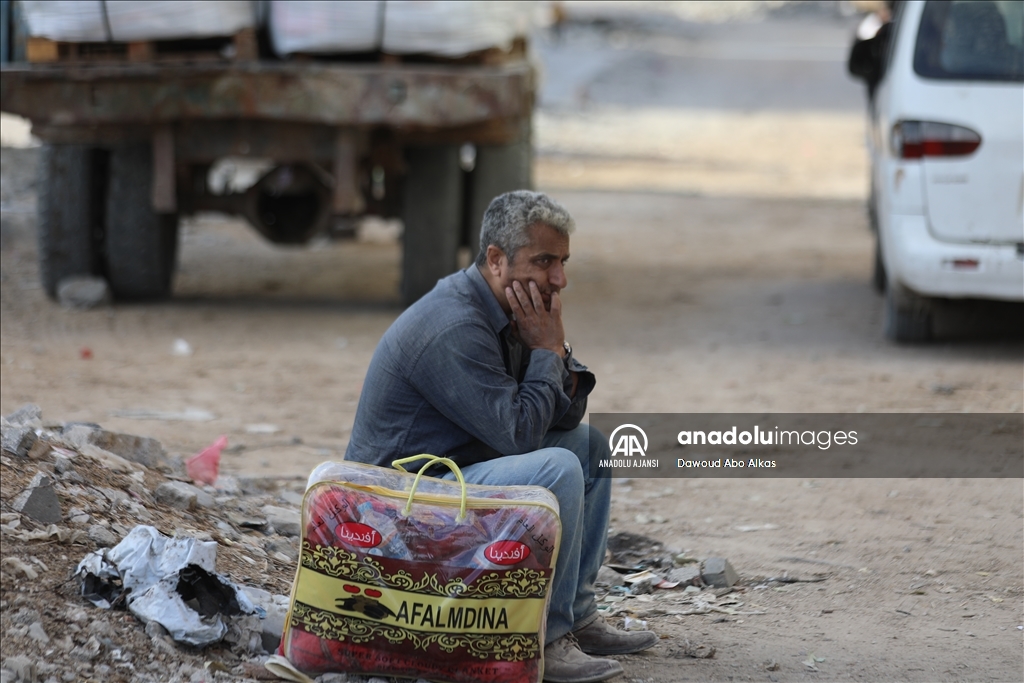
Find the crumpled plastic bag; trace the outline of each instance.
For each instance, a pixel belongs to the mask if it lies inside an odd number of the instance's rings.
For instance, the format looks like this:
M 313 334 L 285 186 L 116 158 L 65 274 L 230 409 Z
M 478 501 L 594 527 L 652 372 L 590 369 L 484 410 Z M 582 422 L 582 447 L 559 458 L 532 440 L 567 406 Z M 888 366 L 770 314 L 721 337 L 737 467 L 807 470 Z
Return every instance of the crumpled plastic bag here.
M 129 611 L 145 623 L 155 621 L 166 629 L 175 641 L 201 647 L 220 641 L 228 631 L 227 617 L 258 614 L 259 610 L 244 592 L 231 582 L 215 572 L 217 542 L 186 538 L 168 538 L 152 526 L 138 525 L 117 546 L 90 553 L 79 563 L 76 573 L 82 583 L 83 595 L 99 607 L 109 607 L 111 603 L 125 599 Z M 118 579 L 127 598 L 103 587 L 115 588 Z
M 197 483 L 213 485 L 218 477 L 220 455 L 223 449 L 227 447 L 228 443 L 226 435 L 221 435 L 209 446 L 196 455 L 186 461 L 186 470 L 189 477 Z

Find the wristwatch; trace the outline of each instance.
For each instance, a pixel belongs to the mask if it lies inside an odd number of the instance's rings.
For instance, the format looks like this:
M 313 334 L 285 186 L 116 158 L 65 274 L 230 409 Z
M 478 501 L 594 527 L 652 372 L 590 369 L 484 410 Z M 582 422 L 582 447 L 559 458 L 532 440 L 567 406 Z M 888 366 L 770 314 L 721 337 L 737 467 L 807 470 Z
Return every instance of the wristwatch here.
M 563 341 L 563 349 L 565 350 L 566 354 L 563 359 L 564 364 L 568 369 L 572 356 L 572 348 L 568 341 Z

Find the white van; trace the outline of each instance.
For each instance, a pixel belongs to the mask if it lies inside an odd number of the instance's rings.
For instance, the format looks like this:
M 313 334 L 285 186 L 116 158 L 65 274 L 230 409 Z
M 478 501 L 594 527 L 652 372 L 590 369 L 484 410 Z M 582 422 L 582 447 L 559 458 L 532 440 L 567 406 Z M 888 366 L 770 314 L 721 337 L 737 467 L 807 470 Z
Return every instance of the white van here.
M 869 82 L 869 140 L 872 174 L 870 214 L 877 232 L 875 284 L 886 293 L 884 334 L 897 341 L 922 341 L 931 337 L 933 298 L 1024 301 L 1024 4 L 1018 0 L 925 1 L 895 3 L 892 23 L 873 40 L 853 47 L 849 70 Z

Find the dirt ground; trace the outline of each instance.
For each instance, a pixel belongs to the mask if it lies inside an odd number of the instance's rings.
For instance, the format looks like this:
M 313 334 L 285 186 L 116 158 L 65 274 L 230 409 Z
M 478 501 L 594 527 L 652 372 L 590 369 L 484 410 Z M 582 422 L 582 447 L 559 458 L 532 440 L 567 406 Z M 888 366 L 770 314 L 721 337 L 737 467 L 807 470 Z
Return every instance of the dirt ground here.
M 603 175 L 588 185 L 564 170 L 565 157 L 540 155 L 538 178 L 577 217 L 565 304 L 566 331 L 576 353 L 599 377 L 589 409 L 603 412 L 1020 412 L 1024 401 L 1024 346 L 1019 338 L 980 333 L 919 347 L 897 347 L 882 340 L 880 299 L 869 287 L 871 244 L 861 201 L 847 189 L 729 194 L 706 187 L 640 193 L 635 181 L 616 183 L 611 164 L 592 166 Z M 648 535 L 695 557 L 725 556 L 743 579 L 733 612 L 675 616 L 677 590 L 618 603 L 665 637 L 647 654 L 621 658 L 628 681 L 1020 681 L 1024 672 L 1024 493 L 1021 480 L 628 480 L 614 486 L 613 528 Z M 39 403 L 48 419 L 97 422 L 112 430 L 158 438 L 171 454 L 190 455 L 225 433 L 231 442 L 222 465 L 229 474 L 301 479 L 319 462 L 342 457 L 368 361 L 380 336 L 398 314 L 399 247 L 394 225 L 368 225 L 357 241 L 288 249 L 269 246 L 239 222 L 204 216 L 184 224 L 175 299 L 165 304 L 68 311 L 48 301 L 38 283 L 34 238 L 34 149 L 2 151 L 3 228 L 0 255 L 0 412 L 6 414 L 27 402 Z M 131 411 L 183 412 L 192 407 L 203 421 L 131 418 Z M 710 660 L 686 657 L 684 640 L 717 650 Z M 631 173 L 657 173 L 649 159 L 626 168 Z M 766 581 L 772 577 L 825 579 L 811 584 Z M 178 339 L 187 341 L 189 355 L 173 353 Z

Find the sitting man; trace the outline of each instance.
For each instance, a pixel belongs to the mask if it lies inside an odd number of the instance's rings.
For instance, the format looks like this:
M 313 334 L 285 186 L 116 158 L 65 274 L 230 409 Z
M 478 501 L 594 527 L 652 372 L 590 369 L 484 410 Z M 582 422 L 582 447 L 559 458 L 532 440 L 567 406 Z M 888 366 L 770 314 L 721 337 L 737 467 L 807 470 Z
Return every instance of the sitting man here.
M 548 615 L 544 679 L 553 683 L 576 683 L 605 680 L 623 671 L 618 661 L 587 656 L 635 653 L 657 643 L 654 632 L 622 632 L 607 624 L 596 611 L 594 583 L 605 553 L 610 506 L 610 478 L 598 476 L 599 459 L 611 457 L 605 436 L 581 421 L 596 378 L 574 358 L 564 336 L 559 291 L 567 285 L 565 269 L 574 221 L 564 208 L 542 193 L 514 191 L 494 198 L 484 215 L 477 263 L 440 281 L 435 288 L 403 313 L 382 337 L 369 366 L 345 459 L 385 466 L 400 457 L 426 453 L 449 457 L 460 466 L 467 482 L 488 485 L 540 485 L 552 491 L 559 501 L 563 540 L 557 560 Z

